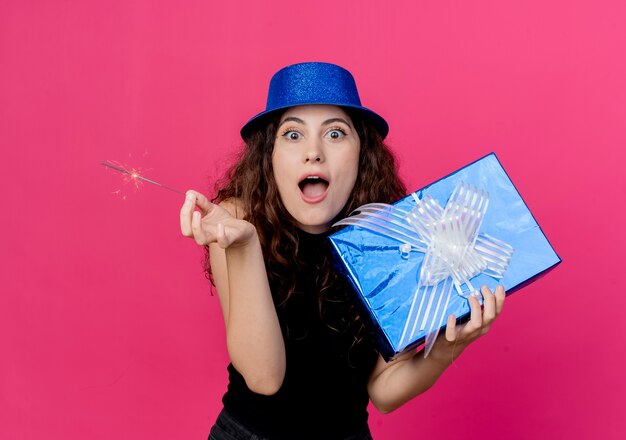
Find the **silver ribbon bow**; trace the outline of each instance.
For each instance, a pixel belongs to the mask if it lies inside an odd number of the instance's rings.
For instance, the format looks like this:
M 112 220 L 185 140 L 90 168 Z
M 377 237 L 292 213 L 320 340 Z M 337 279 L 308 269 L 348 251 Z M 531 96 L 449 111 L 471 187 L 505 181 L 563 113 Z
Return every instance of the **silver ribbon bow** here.
M 445 314 L 453 291 L 465 298 L 471 295 L 480 296 L 469 280 L 482 273 L 497 279 L 502 279 L 513 253 L 513 248 L 504 242 L 479 231 L 489 203 L 489 193 L 460 181 L 444 209 L 428 194 L 421 199 L 412 193 L 416 206 L 409 212 L 391 205 L 378 203 L 364 205 L 354 211 L 358 214 L 339 221 L 334 225 L 349 225 L 364 228 L 401 242 L 400 251 L 405 259 L 410 258 L 411 250 L 424 253 L 418 284 L 413 296 L 407 319 L 400 339 L 399 350 L 404 350 L 414 339 L 416 333 L 423 331 L 426 335 L 424 356 L 427 357 L 446 318 Z M 463 285 L 467 286 L 468 293 L 464 292 Z

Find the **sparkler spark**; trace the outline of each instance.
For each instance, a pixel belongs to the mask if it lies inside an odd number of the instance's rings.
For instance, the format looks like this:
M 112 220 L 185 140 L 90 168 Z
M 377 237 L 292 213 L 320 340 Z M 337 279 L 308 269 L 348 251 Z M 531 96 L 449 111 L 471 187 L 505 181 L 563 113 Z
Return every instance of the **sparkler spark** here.
M 119 166 L 115 166 L 109 163 L 104 162 L 100 162 L 101 165 L 111 168 L 119 172 L 128 176 L 130 181 L 138 188 L 141 181 L 147 182 L 152 184 L 182 195 L 185 195 L 185 193 L 162 184 L 147 178 L 139 174 L 138 170 L 133 168 L 129 171 Z

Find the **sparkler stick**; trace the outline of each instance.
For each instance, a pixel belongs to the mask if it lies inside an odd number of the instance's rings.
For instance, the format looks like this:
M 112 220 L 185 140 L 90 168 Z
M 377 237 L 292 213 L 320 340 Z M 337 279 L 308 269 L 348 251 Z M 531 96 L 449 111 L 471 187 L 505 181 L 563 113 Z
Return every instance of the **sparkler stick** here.
M 129 171 L 119 167 L 117 167 L 105 162 L 100 162 L 101 165 L 111 168 L 121 173 L 129 175 L 133 179 L 140 179 L 144 181 L 163 188 L 176 193 L 183 195 L 185 195 L 185 193 L 162 184 L 144 177 L 137 173 Z

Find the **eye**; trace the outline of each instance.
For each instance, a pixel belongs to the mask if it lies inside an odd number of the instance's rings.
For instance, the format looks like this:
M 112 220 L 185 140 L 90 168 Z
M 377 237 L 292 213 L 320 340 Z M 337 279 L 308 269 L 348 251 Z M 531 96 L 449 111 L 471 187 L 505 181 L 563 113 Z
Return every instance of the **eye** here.
M 297 131 L 293 129 L 288 129 L 282 133 L 282 136 L 289 140 L 296 141 L 301 139 L 302 135 Z
M 331 139 L 338 139 L 342 138 L 346 136 L 346 132 L 343 129 L 339 128 L 333 128 L 326 133 L 326 136 L 330 138 Z

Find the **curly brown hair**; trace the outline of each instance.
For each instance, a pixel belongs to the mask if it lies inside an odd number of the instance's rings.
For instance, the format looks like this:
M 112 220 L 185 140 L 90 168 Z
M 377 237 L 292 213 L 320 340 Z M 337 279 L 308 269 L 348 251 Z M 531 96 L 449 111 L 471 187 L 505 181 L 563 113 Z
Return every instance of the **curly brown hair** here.
M 273 116 L 264 127 L 259 128 L 249 136 L 238 160 L 216 184 L 217 195 L 211 200 L 215 203 L 236 198 L 238 208 L 242 209 L 242 217 L 256 227 L 265 259 L 266 267 L 274 301 L 278 308 L 284 305 L 296 289 L 293 267 L 301 268 L 303 263 L 298 256 L 299 247 L 296 222 L 286 209 L 280 197 L 274 177 L 272 165 L 272 154 L 281 114 Z M 352 193 L 345 206 L 334 221 L 344 218 L 361 205 L 374 202 L 389 203 L 396 201 L 406 194 L 406 189 L 398 174 L 394 157 L 373 125 L 358 112 L 347 108 L 343 108 L 350 117 L 359 137 L 361 146 L 357 179 Z M 346 316 L 328 325 L 340 331 L 354 325 L 355 335 L 363 333 L 363 327 L 354 307 L 347 297 L 331 298 L 332 288 L 338 277 L 330 259 L 326 258 L 321 268 L 319 308 L 324 316 L 324 304 L 329 301 L 348 304 Z M 210 261 L 207 246 L 205 264 L 206 275 L 211 279 Z

